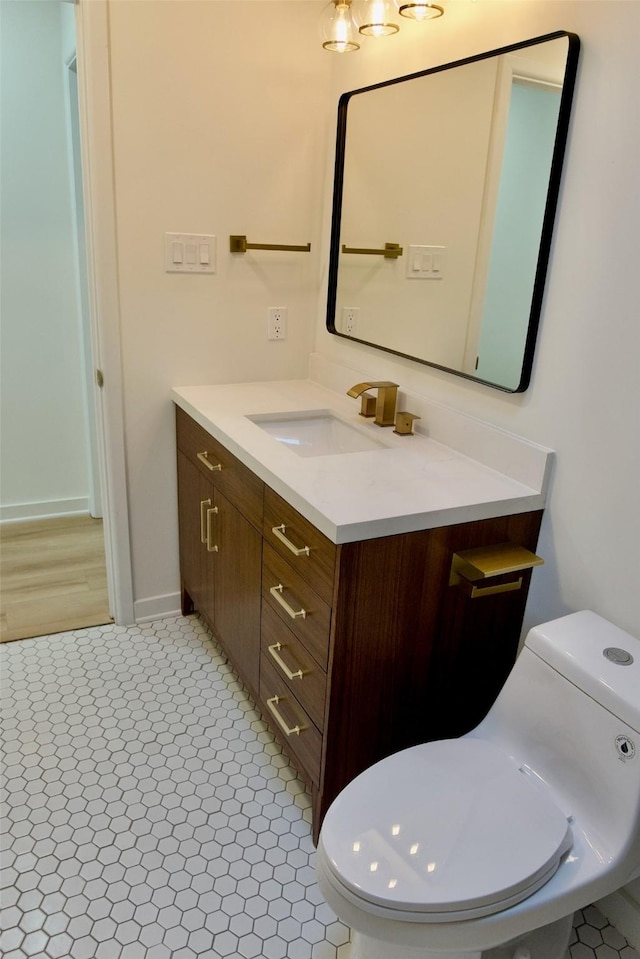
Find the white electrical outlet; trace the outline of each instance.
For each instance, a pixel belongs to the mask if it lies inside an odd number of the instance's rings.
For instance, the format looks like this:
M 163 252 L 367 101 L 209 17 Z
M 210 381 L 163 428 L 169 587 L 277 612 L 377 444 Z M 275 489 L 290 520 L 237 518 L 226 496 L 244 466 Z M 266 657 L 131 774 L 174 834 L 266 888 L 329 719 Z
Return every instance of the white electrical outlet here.
M 267 339 L 272 340 L 281 340 L 286 339 L 287 331 L 287 307 L 268 307 L 267 326 Z
M 344 306 L 342 309 L 342 332 L 348 335 L 354 335 L 357 331 L 357 327 L 359 311 L 359 307 L 350 307 Z

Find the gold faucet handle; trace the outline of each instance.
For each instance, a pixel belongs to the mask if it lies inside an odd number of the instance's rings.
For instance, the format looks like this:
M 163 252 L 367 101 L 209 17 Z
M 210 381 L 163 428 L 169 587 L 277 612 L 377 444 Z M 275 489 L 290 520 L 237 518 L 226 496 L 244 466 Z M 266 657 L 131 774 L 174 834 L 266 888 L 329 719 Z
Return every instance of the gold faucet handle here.
M 404 411 L 400 411 L 396 413 L 394 433 L 401 435 L 414 435 L 413 425 L 414 421 L 421 418 L 420 416 Z
M 375 396 L 365 392 L 366 393 L 361 394 L 361 404 L 360 415 L 367 418 L 374 417 L 376 412 L 376 405 L 377 401 Z

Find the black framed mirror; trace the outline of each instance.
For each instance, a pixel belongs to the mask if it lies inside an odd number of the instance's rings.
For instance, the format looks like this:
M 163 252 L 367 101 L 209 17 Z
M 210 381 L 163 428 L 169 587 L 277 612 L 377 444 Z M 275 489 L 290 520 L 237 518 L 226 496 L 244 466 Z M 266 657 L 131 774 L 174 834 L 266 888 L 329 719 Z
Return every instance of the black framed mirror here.
M 326 328 L 332 333 L 507 391 L 523 392 L 529 384 L 553 230 L 580 46 L 577 35 L 559 31 L 427 70 L 344 93 L 339 102 Z

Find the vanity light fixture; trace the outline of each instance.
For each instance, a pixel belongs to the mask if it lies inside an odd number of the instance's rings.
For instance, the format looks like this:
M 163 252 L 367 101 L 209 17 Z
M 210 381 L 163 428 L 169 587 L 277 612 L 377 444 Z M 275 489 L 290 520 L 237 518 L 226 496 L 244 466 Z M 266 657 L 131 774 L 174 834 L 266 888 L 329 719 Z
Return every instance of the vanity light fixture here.
M 322 13 L 320 25 L 323 49 L 340 53 L 357 51 L 360 46 L 356 39 L 357 33 L 351 10 L 352 0 L 331 0 Z
M 359 33 L 366 36 L 379 37 L 389 36 L 398 32 L 400 28 L 397 21 L 398 4 L 393 0 L 359 0 L 355 15 Z
M 402 3 L 399 8 L 399 12 L 402 16 L 419 21 L 423 21 L 431 19 L 435 19 L 443 15 L 444 11 L 443 7 L 435 3 L 429 2 L 421 2 L 410 2 Z
M 357 51 L 360 47 L 358 35 L 377 37 L 391 36 L 399 31 L 398 15 L 417 21 L 433 20 L 442 16 L 445 8 L 429 0 L 330 0 L 322 14 L 320 25 L 323 49 L 340 53 Z

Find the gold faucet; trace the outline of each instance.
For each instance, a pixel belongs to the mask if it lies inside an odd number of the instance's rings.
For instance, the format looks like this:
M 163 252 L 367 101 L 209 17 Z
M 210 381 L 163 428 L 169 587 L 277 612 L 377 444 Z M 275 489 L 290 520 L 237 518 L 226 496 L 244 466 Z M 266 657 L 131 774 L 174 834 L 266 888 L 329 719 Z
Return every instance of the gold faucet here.
M 398 384 L 388 381 L 358 383 L 346 392 L 349 397 L 357 398 L 368 389 L 376 389 L 377 393 L 374 422 L 380 426 L 394 426 L 396 408 Z

